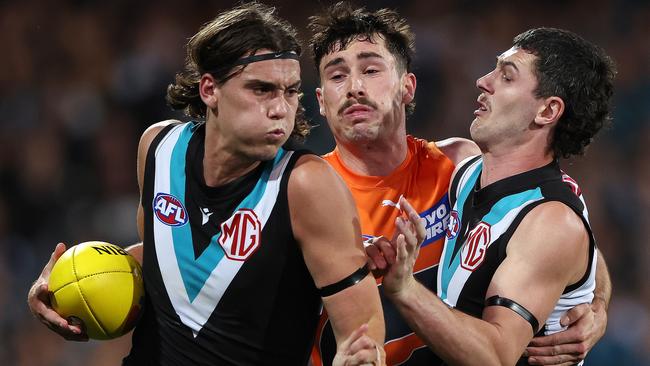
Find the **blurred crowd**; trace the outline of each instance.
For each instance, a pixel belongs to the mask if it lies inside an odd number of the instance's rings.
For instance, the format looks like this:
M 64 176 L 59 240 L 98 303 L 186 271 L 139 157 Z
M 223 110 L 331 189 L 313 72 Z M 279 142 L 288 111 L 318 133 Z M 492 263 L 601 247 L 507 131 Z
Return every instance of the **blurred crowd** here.
M 135 220 L 138 197 L 135 157 L 139 136 L 146 127 L 159 120 L 184 117 L 165 106 L 166 87 L 183 64 L 187 39 L 221 10 L 234 5 L 234 1 L 162 0 L 154 2 L 71 0 L 49 1 L 0 1 L 0 44 L 4 50 L 0 59 L 0 297 L 0 365 L 116 365 L 128 348 L 128 337 L 112 342 L 65 343 L 32 317 L 26 304 L 26 293 L 59 240 L 71 245 L 86 240 L 102 240 L 125 246 L 138 242 Z M 609 263 L 614 289 L 606 335 L 588 356 L 587 365 L 650 365 L 650 256 L 645 240 L 650 237 L 650 165 L 650 93 L 650 4 L 647 0 L 513 1 L 458 0 L 418 1 L 367 1 L 369 8 L 389 7 L 396 9 L 409 20 L 416 34 L 417 56 L 413 66 L 418 80 L 416 111 L 406 126 L 411 134 L 431 140 L 467 135 L 478 92 L 474 81 L 493 68 L 496 56 L 510 47 L 513 36 L 531 27 L 551 26 L 569 29 L 602 46 L 618 63 L 613 125 L 593 142 L 585 157 L 563 162 L 563 169 L 582 185 L 598 245 Z M 304 104 L 315 127 L 306 145 L 318 153 L 328 152 L 334 144 L 325 122 L 318 114 L 314 91 L 318 81 L 307 48 L 302 59 Z M 309 39 L 305 27 L 309 14 L 328 5 L 328 1 L 267 1 L 300 30 L 303 41 Z

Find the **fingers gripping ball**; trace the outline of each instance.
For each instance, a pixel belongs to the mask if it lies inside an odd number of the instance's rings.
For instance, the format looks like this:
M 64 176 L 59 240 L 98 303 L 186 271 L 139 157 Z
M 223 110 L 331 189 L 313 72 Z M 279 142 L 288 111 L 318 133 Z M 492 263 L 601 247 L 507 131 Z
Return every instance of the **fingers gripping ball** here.
M 49 286 L 52 307 L 64 318 L 69 319 L 80 318 L 85 325 L 89 338 L 102 340 L 115 338 L 127 333 L 135 326 L 144 304 L 144 292 L 141 268 L 136 259 L 118 246 L 103 242 L 93 241 L 79 244 L 68 249 L 56 262 L 50 275 Z

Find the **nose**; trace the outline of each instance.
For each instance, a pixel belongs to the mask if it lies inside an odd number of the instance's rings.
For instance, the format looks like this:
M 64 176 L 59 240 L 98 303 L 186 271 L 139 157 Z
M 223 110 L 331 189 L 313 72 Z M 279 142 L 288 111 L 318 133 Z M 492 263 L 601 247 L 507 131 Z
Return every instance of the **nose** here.
M 476 83 L 476 87 L 481 90 L 489 94 L 492 94 L 493 92 L 492 82 L 494 71 L 493 71 L 477 79 Z
M 269 118 L 275 120 L 284 119 L 287 115 L 290 109 L 289 103 L 288 102 L 281 93 L 270 101 L 270 106 L 269 106 L 267 114 Z
M 347 98 L 355 98 L 357 99 L 361 97 L 366 97 L 366 92 L 364 83 L 362 79 L 359 75 L 351 74 L 349 78 L 349 89 L 347 93 Z

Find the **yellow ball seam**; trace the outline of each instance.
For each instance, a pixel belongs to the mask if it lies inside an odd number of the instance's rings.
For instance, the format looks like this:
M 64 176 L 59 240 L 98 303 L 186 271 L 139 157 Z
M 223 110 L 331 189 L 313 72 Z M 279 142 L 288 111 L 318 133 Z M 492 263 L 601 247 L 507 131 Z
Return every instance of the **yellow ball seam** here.
M 83 292 L 80 285 L 78 283 L 79 279 L 77 275 L 76 265 L 75 261 L 76 257 L 75 255 L 77 247 L 75 245 L 72 255 L 72 267 L 74 275 L 76 279 L 75 283 L 77 284 L 77 288 L 84 303 L 89 310 L 89 314 L 90 314 L 105 336 L 108 336 L 107 331 L 106 333 L 105 327 L 99 320 L 95 314 L 89 302 Z

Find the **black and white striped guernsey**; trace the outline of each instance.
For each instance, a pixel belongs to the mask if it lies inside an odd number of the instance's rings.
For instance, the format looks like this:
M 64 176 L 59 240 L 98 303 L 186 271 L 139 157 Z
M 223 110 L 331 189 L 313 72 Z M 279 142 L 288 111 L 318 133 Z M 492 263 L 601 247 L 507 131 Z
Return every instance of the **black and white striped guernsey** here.
M 483 163 L 480 156 L 469 160 L 459 168 L 450 187 L 451 217 L 444 248 L 438 271 L 438 296 L 448 305 L 478 318 L 482 316 L 487 289 L 496 270 L 506 257 L 506 248 L 511 237 L 526 214 L 541 203 L 552 201 L 559 201 L 571 208 L 582 220 L 588 232 L 590 239 L 588 268 L 581 280 L 565 289 L 547 320 L 538 319 L 543 325 L 538 335 L 555 333 L 563 329 L 560 323 L 561 315 L 578 304 L 591 302 L 593 298 L 597 255 L 594 238 L 589 224 L 587 209 L 579 187 L 575 181 L 560 170 L 558 162 L 554 161 L 546 166 L 503 179 L 481 189 L 479 184 Z M 523 357 L 518 364 L 527 364 Z
M 142 200 L 145 221 L 143 271 L 146 295 L 144 314 L 134 333 L 131 353 L 124 361 L 124 365 L 303 365 L 307 363 L 321 305 L 320 298 L 292 232 L 287 196 L 288 179 L 296 161 L 304 152 L 280 149 L 275 159 L 261 163 L 251 172 L 226 185 L 214 188 L 206 185 L 203 176 L 203 165 L 205 124 L 192 122 L 171 125 L 163 129 L 153 141 L 147 155 Z

